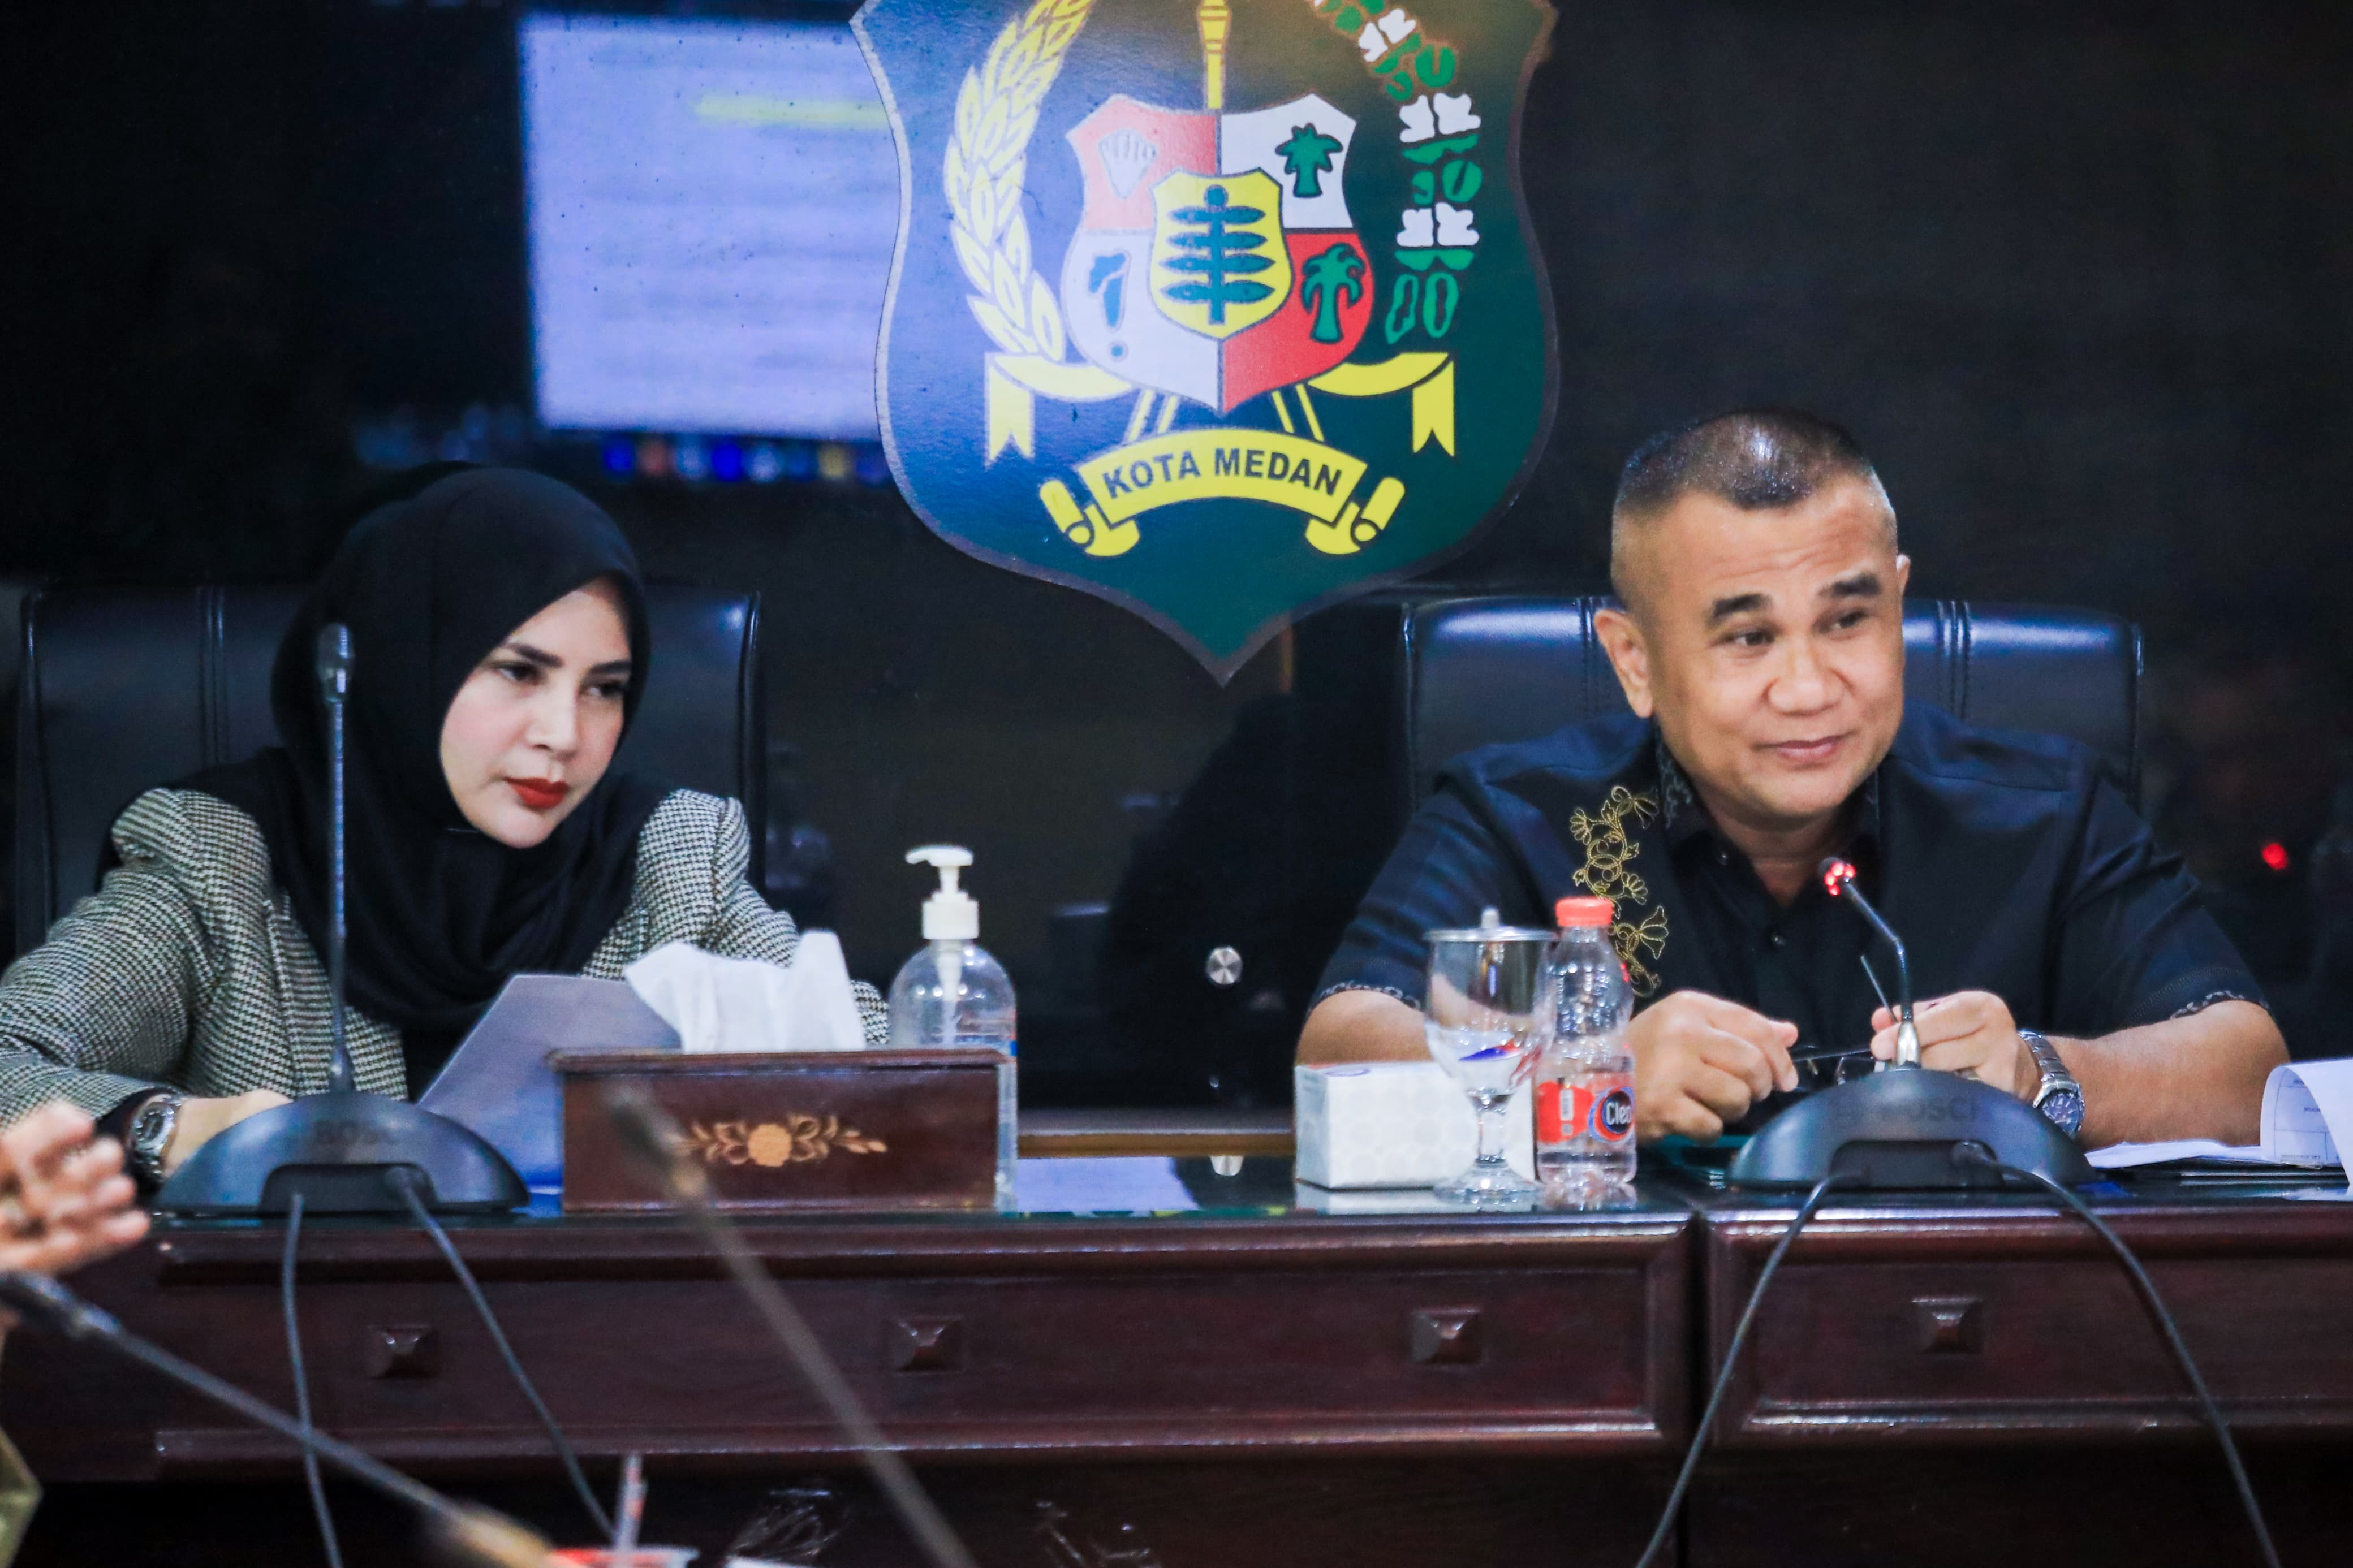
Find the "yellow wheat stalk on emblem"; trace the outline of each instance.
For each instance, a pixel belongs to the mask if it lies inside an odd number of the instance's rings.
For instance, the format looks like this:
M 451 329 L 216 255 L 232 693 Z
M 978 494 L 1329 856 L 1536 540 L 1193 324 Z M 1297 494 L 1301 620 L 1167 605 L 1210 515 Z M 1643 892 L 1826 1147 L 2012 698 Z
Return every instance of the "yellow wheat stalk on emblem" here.
M 944 167 L 944 183 L 952 214 L 951 238 L 962 269 L 976 291 L 967 301 L 983 329 L 1003 353 L 1062 360 L 1067 341 L 1056 296 L 1034 269 L 1029 235 L 1023 209 L 1027 149 L 1034 132 L 1040 106 L 1095 0 L 1036 0 L 1026 11 L 1005 26 L 979 67 L 967 72 L 959 93 Z

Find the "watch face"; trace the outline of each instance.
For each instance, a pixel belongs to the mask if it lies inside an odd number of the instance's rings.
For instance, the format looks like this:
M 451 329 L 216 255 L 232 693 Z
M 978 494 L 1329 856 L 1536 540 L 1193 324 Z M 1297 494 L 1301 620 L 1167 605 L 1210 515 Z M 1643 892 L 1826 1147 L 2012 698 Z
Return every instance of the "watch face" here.
M 2056 1126 L 2072 1137 L 2079 1131 L 2084 1114 L 2084 1105 L 2080 1090 L 2070 1089 L 2059 1089 L 2043 1098 L 2037 1108 Z
M 174 1102 L 163 1096 L 149 1100 L 133 1117 L 127 1141 L 132 1154 L 152 1161 L 159 1158 L 172 1131 Z

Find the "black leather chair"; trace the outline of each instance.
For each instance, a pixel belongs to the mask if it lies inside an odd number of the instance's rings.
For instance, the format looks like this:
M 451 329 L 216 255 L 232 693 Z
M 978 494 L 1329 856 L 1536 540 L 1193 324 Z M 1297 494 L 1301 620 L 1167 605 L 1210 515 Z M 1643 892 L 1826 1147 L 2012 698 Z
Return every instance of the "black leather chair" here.
M 42 941 L 54 920 L 96 887 L 99 853 L 111 820 L 142 790 L 207 766 L 238 760 L 277 741 L 268 694 L 269 664 L 302 591 L 298 586 L 192 589 L 69 588 L 35 594 L 25 602 L 18 720 L 16 846 L 16 948 L 21 953 Z M 654 584 L 648 597 L 655 650 L 648 692 L 616 765 L 639 764 L 680 785 L 741 799 L 752 826 L 752 880 L 759 886 L 765 814 L 765 710 L 761 689 L 758 595 Z
M 1459 597 L 1410 605 L 1404 614 L 1403 704 L 1408 788 L 1418 804 L 1447 759 L 1480 745 L 1534 738 L 1569 724 L 1628 710 L 1593 624 L 1594 614 L 1612 601 L 1596 597 Z M 2056 733 L 2087 744 L 2104 759 L 2110 775 L 2137 803 L 2140 778 L 2142 643 L 2138 626 L 2099 611 L 1916 599 L 1906 605 L 1906 699 L 1932 702 L 1975 726 Z

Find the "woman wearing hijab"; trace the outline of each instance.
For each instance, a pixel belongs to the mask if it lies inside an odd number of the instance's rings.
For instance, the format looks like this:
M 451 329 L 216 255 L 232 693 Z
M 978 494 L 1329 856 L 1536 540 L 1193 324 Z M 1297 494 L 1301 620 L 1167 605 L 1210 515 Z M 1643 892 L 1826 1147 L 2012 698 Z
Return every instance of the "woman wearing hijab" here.
M 318 631 L 335 621 L 349 626 L 353 649 L 347 725 L 349 1047 L 360 1089 L 400 1098 L 420 1092 L 509 976 L 526 970 L 616 977 L 632 961 L 672 941 L 785 966 L 798 944 L 791 917 L 769 909 L 745 879 L 749 837 L 740 804 L 607 769 L 643 692 L 651 651 L 635 557 L 608 516 L 567 486 L 522 471 L 472 468 L 442 478 L 359 522 L 295 616 L 272 668 L 272 706 L 282 746 L 138 797 L 115 823 L 105 883 L 0 979 L 0 1125 L 62 1098 L 121 1136 L 142 1181 L 159 1182 L 213 1134 L 289 1097 L 325 1089 L 330 1053 L 327 723 L 314 668 Z M 870 1041 L 884 1037 L 880 996 L 858 987 Z

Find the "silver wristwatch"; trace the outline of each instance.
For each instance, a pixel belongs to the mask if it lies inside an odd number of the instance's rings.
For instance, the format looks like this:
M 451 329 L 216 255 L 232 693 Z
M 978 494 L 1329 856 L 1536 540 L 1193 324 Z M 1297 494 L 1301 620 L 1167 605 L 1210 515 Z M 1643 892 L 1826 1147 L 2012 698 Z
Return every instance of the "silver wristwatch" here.
M 163 1160 L 174 1135 L 182 1103 L 181 1096 L 168 1093 L 150 1097 L 134 1113 L 126 1133 L 126 1160 L 135 1176 L 152 1186 L 163 1181 Z
M 2054 1045 L 2040 1032 L 2021 1028 L 2018 1032 L 2040 1071 L 2040 1081 L 2031 1099 L 2034 1108 L 2071 1138 L 2078 1135 L 2085 1110 L 2081 1085 L 2065 1065 Z

